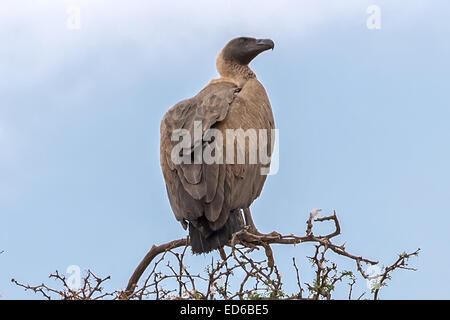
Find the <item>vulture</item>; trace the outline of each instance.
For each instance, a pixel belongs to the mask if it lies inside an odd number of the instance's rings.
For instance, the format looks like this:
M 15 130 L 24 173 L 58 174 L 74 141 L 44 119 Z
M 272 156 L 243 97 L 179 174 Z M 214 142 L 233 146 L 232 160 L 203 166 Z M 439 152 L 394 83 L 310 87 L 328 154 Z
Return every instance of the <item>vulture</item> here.
M 161 122 L 160 159 L 170 205 L 176 218 L 186 231 L 188 227 L 191 247 L 194 254 L 206 253 L 217 249 L 221 250 L 230 240 L 235 233 L 245 227 L 249 232 L 260 234 L 254 224 L 249 207 L 260 194 L 267 176 L 260 169 L 269 167 L 274 141 L 272 134 L 275 127 L 270 101 L 264 87 L 248 64 L 259 54 L 274 47 L 274 42 L 269 39 L 258 39 L 247 37 L 239 37 L 229 41 L 217 56 L 216 67 L 220 77 L 212 80 L 194 97 L 181 101 L 168 109 Z M 250 136 L 244 135 L 244 143 L 239 144 L 235 135 L 232 142 L 226 132 L 235 132 L 240 130 L 245 133 L 249 129 L 267 133 L 266 140 L 257 135 L 257 151 L 266 150 L 268 162 L 251 161 Z M 200 156 L 206 151 L 221 161 L 207 161 Z M 186 134 L 186 142 L 180 146 L 181 133 Z M 196 131 L 200 133 L 200 139 L 192 139 Z M 235 149 L 228 160 L 230 148 Z M 178 161 L 178 156 L 184 161 Z

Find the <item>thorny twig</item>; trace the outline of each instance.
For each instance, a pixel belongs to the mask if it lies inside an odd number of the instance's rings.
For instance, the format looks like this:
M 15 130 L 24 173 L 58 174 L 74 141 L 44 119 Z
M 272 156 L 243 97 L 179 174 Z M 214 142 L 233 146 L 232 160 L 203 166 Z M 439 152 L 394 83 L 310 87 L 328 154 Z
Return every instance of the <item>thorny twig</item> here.
M 307 285 L 312 299 L 330 299 L 336 284 L 345 278 L 349 278 L 349 299 L 351 299 L 356 278 L 351 271 L 338 272 L 336 263 L 326 266 L 328 260 L 324 257 L 328 250 L 340 256 L 346 257 L 355 262 L 357 271 L 365 279 L 371 279 L 364 271 L 363 265 L 377 265 L 378 261 L 371 260 L 348 252 L 345 248 L 345 244 L 339 245 L 332 243 L 332 239 L 341 234 L 341 227 L 335 211 L 331 216 L 317 217 L 319 210 L 311 213 L 307 223 L 306 236 L 298 236 L 293 234 L 281 235 L 274 232 L 270 234 L 256 235 L 251 233 L 245 228 L 235 234 L 228 245 L 231 249 L 228 255 L 222 249 L 220 253 L 222 261 L 212 262 L 208 268 L 208 275 L 204 276 L 187 274 L 187 269 L 183 264 L 183 259 L 186 253 L 186 249 L 189 245 L 189 239 L 179 239 L 157 247 L 153 246 L 139 266 L 131 278 L 126 289 L 121 294 L 123 299 L 134 299 L 133 289 L 139 280 L 136 274 L 141 275 L 146 266 L 152 262 L 149 256 L 155 257 L 164 252 L 173 250 L 179 247 L 184 247 L 182 255 L 177 257 L 179 265 L 179 274 L 175 276 L 174 268 L 172 277 L 176 277 L 178 282 L 178 296 L 193 299 L 212 299 L 217 290 L 221 299 L 248 298 L 261 298 L 261 291 L 267 298 L 274 298 L 303 299 L 303 290 L 300 280 L 299 271 L 294 258 L 293 263 L 296 272 L 299 292 L 294 295 L 286 295 L 282 290 L 281 276 L 274 262 L 270 244 L 285 244 L 316 243 L 316 252 L 314 257 L 310 257 L 311 262 L 317 268 L 315 282 Z M 313 231 L 313 223 L 332 221 L 335 227 L 334 231 L 326 235 L 315 235 Z M 396 269 L 407 269 L 404 260 L 398 260 L 395 264 L 385 269 L 384 273 L 380 277 L 382 285 L 389 277 L 389 273 Z M 244 275 L 235 292 L 229 292 L 231 276 L 235 270 L 240 270 Z M 259 261 L 249 258 L 253 251 L 258 251 L 261 246 L 264 250 L 267 259 Z M 201 293 L 195 286 L 195 280 L 207 281 L 206 293 Z M 158 283 L 153 283 L 154 287 L 169 277 L 162 277 Z M 217 286 L 217 281 L 223 279 L 223 287 Z M 190 291 L 187 285 L 186 278 L 190 281 Z M 417 255 L 418 251 L 405 256 Z M 374 291 L 376 299 L 379 289 Z M 363 293 L 357 299 L 362 299 Z M 149 284 L 147 279 L 144 286 Z
M 246 228 L 234 234 L 227 247 L 220 250 L 220 259 L 212 258 L 204 273 L 190 271 L 185 261 L 190 245 L 189 238 L 178 239 L 158 246 L 153 246 L 138 266 L 131 277 L 125 290 L 102 294 L 101 284 L 110 278 L 99 278 L 89 271 L 80 289 L 73 291 L 67 284 L 65 278 L 57 272 L 49 276 L 60 281 L 64 290 L 53 289 L 44 284 L 37 286 L 24 285 L 13 279 L 14 284 L 41 294 L 48 299 L 53 295 L 65 299 L 98 299 L 109 297 L 116 299 L 273 299 L 331 299 L 337 284 L 348 278 L 348 298 L 352 299 L 356 277 L 352 271 L 339 271 L 336 263 L 329 261 L 326 255 L 330 252 L 354 261 L 356 269 L 363 279 L 376 281 L 376 285 L 372 288 L 373 298 L 378 300 L 380 289 L 391 277 L 391 273 L 396 269 L 416 270 L 407 266 L 408 259 L 419 254 L 419 249 L 414 252 L 401 254 L 395 263 L 383 269 L 379 275 L 369 276 L 364 270 L 364 266 L 377 265 L 376 261 L 352 254 L 347 251 L 344 244 L 338 245 L 331 241 L 342 232 L 336 212 L 329 216 L 317 217 L 319 211 L 312 211 L 306 223 L 307 227 L 305 236 L 298 236 L 293 234 L 283 235 L 276 233 L 257 235 L 250 233 Z M 305 298 L 297 263 L 294 257 L 292 261 L 296 274 L 298 292 L 288 294 L 283 291 L 282 275 L 274 261 L 271 245 L 275 244 L 288 245 L 295 244 L 310 243 L 316 244 L 314 255 L 308 258 L 316 272 L 312 283 L 304 283 L 310 294 Z M 334 231 L 326 235 L 316 235 L 313 230 L 314 223 L 332 221 L 334 225 Z M 141 284 L 137 285 L 141 277 L 150 265 L 152 265 Z M 259 248 L 263 248 L 265 259 L 258 258 Z M 366 293 L 362 293 L 357 299 L 361 299 Z
M 26 290 L 30 290 L 36 293 L 40 293 L 46 298 L 50 300 L 52 295 L 58 297 L 62 300 L 99 300 L 111 296 L 111 297 L 115 295 L 115 293 L 103 293 L 102 285 L 111 278 L 109 276 L 104 278 L 99 277 L 89 270 L 88 269 L 87 274 L 83 279 L 79 288 L 74 288 L 67 283 L 67 279 L 57 271 L 48 276 L 58 281 L 62 284 L 62 289 L 54 289 L 45 284 L 34 286 L 23 284 L 14 279 L 10 279 L 13 283 Z

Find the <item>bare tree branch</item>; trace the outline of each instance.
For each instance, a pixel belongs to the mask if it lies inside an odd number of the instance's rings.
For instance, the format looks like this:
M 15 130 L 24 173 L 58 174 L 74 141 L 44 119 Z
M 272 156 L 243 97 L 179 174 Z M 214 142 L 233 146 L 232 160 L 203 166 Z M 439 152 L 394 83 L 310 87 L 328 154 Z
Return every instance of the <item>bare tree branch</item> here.
M 178 239 L 158 246 L 153 246 L 138 265 L 129 280 L 125 290 L 104 293 L 102 286 L 110 277 L 98 277 L 89 270 L 82 280 L 82 285 L 74 291 L 68 284 L 65 277 L 57 271 L 49 276 L 58 281 L 63 288 L 55 289 L 45 284 L 36 286 L 26 285 L 12 279 L 15 284 L 23 288 L 40 294 L 49 299 L 54 297 L 71 300 L 94 300 L 107 298 L 124 300 L 135 299 L 301 299 L 332 299 L 337 287 L 347 279 L 348 299 L 352 299 L 358 274 L 364 281 L 375 283 L 371 293 L 374 299 L 378 299 L 380 290 L 391 277 L 391 273 L 396 270 L 416 270 L 408 266 L 408 259 L 419 254 L 420 249 L 410 253 L 402 253 L 392 265 L 381 269 L 380 275 L 369 275 L 364 271 L 366 266 L 377 265 L 377 261 L 347 252 L 344 244 L 338 245 L 333 242 L 334 238 L 341 234 L 341 228 L 336 212 L 329 216 L 317 217 L 319 210 L 312 211 L 306 223 L 306 235 L 300 236 L 292 234 L 282 235 L 275 232 L 268 234 L 253 234 L 246 228 L 234 234 L 227 246 L 219 251 L 219 256 L 211 255 L 211 261 L 202 272 L 192 272 L 185 262 L 190 246 L 189 238 Z M 298 290 L 292 293 L 284 292 L 283 278 L 275 262 L 271 245 L 297 245 L 304 243 L 314 243 L 314 254 L 308 258 L 315 273 L 312 280 L 305 283 L 307 291 L 304 289 L 296 259 L 292 259 Z M 329 258 L 329 253 L 346 258 L 355 263 L 356 274 L 349 270 L 340 270 L 337 264 Z M 325 235 L 315 235 L 314 224 L 332 221 L 335 230 Z M 366 292 L 362 292 L 357 299 L 362 299 Z M 240 272 L 239 278 L 233 275 Z M 146 276 L 140 281 L 145 272 Z

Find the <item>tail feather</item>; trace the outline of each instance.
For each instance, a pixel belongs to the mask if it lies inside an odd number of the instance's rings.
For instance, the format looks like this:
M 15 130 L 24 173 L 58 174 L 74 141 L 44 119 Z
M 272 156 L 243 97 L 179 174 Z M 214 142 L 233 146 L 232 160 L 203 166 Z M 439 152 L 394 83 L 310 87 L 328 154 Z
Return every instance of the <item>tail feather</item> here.
M 224 246 L 232 237 L 233 233 L 237 232 L 241 230 L 243 226 L 243 222 L 241 214 L 239 209 L 231 211 L 228 219 L 224 226 L 220 229 L 216 231 L 210 233 L 206 236 L 197 228 L 192 224 L 194 223 L 189 223 L 189 233 L 192 251 L 194 254 L 207 253 L 213 250 L 218 249 Z

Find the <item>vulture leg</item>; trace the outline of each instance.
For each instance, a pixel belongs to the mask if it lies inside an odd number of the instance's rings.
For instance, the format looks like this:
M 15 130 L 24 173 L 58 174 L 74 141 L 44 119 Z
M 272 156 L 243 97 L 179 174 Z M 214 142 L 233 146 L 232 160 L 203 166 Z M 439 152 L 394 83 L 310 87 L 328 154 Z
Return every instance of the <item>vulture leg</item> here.
M 244 212 L 245 222 L 248 227 L 248 231 L 256 235 L 262 235 L 258 230 L 255 225 L 252 218 L 250 210 L 250 208 L 244 208 L 243 210 Z
M 243 208 L 246 226 L 248 226 L 248 231 L 253 234 L 261 236 L 273 236 L 281 238 L 281 236 L 278 232 L 274 231 L 268 234 L 264 234 L 260 232 L 259 232 L 254 223 L 251 215 L 250 208 L 245 208 L 244 210 Z

